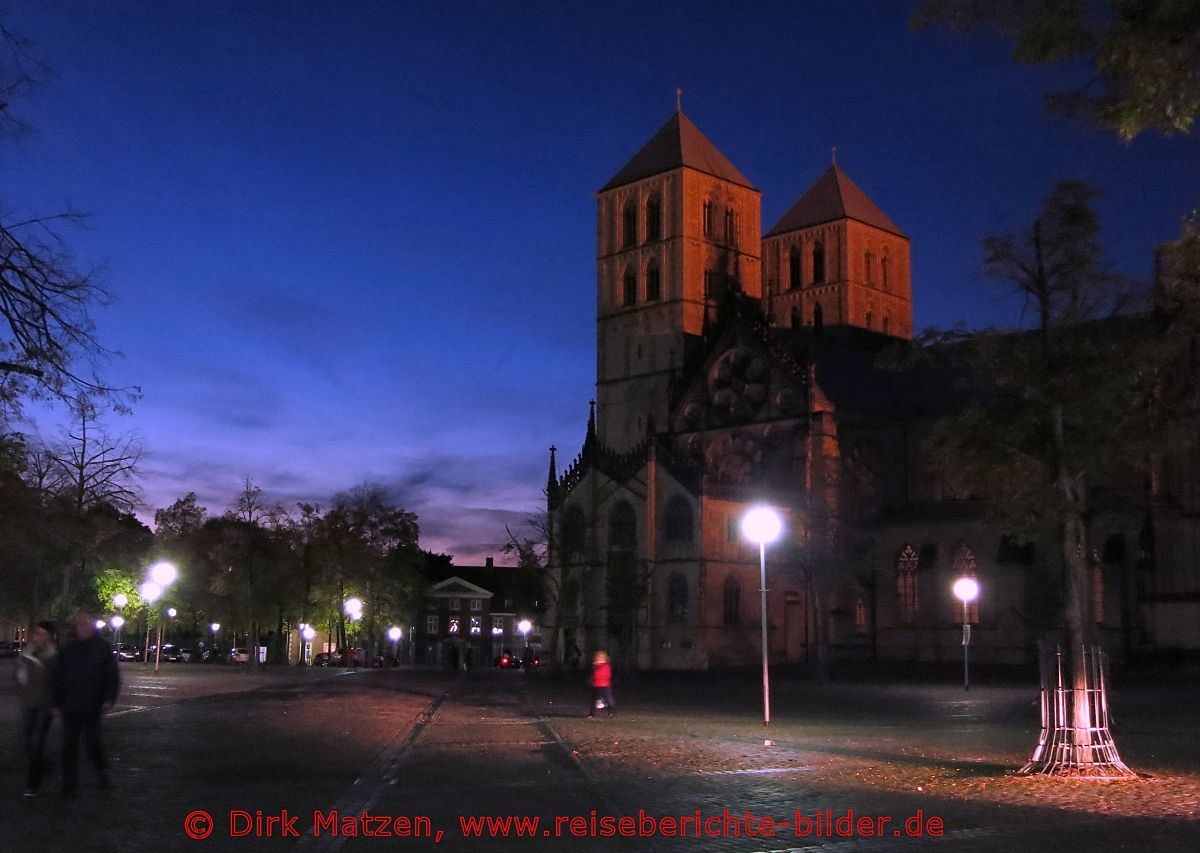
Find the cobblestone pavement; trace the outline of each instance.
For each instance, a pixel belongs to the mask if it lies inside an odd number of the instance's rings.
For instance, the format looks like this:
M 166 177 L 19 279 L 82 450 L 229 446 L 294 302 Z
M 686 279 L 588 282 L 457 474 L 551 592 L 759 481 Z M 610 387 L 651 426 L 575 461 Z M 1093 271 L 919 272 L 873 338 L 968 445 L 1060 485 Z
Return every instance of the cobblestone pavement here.
M 184 667 L 158 681 L 127 678 L 127 694 L 106 727 L 114 761 L 114 790 L 82 789 L 78 800 L 62 802 L 52 788 L 34 801 L 20 798 L 20 761 L 11 737 L 0 746 L 0 851 L 181 849 L 234 851 L 515 850 L 809 851 L 914 850 L 965 851 L 1090 850 L 1200 850 L 1200 736 L 1194 729 L 1200 690 L 1194 683 L 1115 685 L 1113 707 L 1121 755 L 1143 777 L 1131 782 L 1094 783 L 1013 777 L 1036 738 L 1037 710 L 1030 686 L 984 685 L 970 690 L 935 684 L 815 684 L 783 674 L 773 684 L 772 746 L 764 745 L 759 688 L 753 674 L 641 674 L 617 680 L 618 718 L 586 719 L 583 677 L 491 671 L 459 675 L 426 672 L 244 671 Z M 402 819 L 388 828 L 436 837 L 364 837 L 362 821 L 332 831 L 331 817 L 365 813 Z M 212 817 L 212 837 L 196 842 L 184 833 L 186 817 L 201 810 Z M 14 714 L 0 666 L 0 724 L 13 731 Z M 254 818 L 281 817 L 285 809 L 299 838 Z M 314 813 L 324 822 L 314 838 Z

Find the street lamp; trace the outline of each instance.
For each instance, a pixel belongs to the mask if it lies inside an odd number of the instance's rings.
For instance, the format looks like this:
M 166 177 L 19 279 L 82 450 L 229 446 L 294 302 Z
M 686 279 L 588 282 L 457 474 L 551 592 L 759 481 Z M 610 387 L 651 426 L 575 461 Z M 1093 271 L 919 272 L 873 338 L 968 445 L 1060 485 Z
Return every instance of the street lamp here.
M 528 669 L 530 654 L 528 642 L 528 635 L 532 628 L 532 622 L 528 619 L 523 619 L 518 622 L 517 627 L 523 637 L 523 666 Z
M 217 652 L 217 637 L 221 626 L 219 622 L 212 622 L 210 625 L 210 629 L 213 635 L 212 649 L 211 650 L 212 654 L 211 659 L 215 661 Z
M 143 582 L 139 590 L 139 594 L 147 606 L 152 606 L 155 601 L 162 595 L 162 587 L 157 583 L 151 580 Z M 143 662 L 149 663 L 148 653 L 150 630 L 150 624 L 148 616 L 146 622 L 145 640 L 143 647 Z
M 352 624 L 362 618 L 363 603 L 362 600 L 356 597 L 350 597 L 344 603 L 344 612 L 351 621 Z M 345 653 L 345 666 L 348 670 L 351 665 L 351 646 L 347 637 L 347 645 Z
M 969 690 L 969 646 L 971 637 L 969 617 L 969 605 L 977 599 L 980 590 L 978 582 L 974 578 L 965 576 L 958 579 L 953 586 L 953 594 L 962 602 L 963 612 L 963 630 L 962 641 L 964 660 L 964 690 Z
M 166 561 L 159 561 L 150 567 L 149 571 L 150 579 L 142 584 L 142 597 L 151 605 L 162 595 L 166 587 L 173 583 L 178 578 L 178 570 L 173 564 Z M 160 609 L 156 613 L 157 626 L 156 635 L 155 673 L 159 671 L 161 659 L 161 651 L 163 631 L 162 622 L 162 613 Z M 149 623 L 147 623 L 147 647 L 149 634 Z
M 749 510 L 743 518 L 741 526 L 743 535 L 749 540 L 758 544 L 760 553 L 760 600 L 764 727 L 770 724 L 767 597 L 765 550 L 766 543 L 775 541 L 782 531 L 782 523 L 778 514 L 771 507 L 759 506 Z
M 388 631 L 388 636 L 393 644 L 393 652 L 392 657 L 398 665 L 398 643 L 402 636 L 402 629 L 396 626 L 391 626 Z
M 116 632 L 115 641 L 117 645 L 118 655 L 118 661 L 120 650 L 120 629 L 126 620 L 119 614 L 110 621 Z M 119 610 L 123 609 L 128 603 L 128 596 L 124 593 L 118 592 L 113 597 L 113 604 Z

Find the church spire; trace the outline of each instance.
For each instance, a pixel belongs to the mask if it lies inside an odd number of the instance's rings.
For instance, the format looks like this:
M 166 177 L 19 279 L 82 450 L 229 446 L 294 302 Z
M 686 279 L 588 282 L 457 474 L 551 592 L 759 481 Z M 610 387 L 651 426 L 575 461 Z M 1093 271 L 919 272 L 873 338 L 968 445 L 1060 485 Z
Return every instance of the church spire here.
M 550 453 L 548 477 L 547 482 L 547 496 L 549 501 L 553 504 L 558 482 L 558 477 L 556 469 L 556 447 L 552 445 L 549 449 Z

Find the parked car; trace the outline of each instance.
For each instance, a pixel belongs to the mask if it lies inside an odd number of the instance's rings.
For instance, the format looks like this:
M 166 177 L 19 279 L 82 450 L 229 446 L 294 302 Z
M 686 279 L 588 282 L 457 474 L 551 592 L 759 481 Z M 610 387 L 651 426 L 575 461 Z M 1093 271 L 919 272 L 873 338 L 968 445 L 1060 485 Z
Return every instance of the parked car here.
M 164 662 L 181 662 L 183 659 L 177 646 L 173 644 L 163 644 L 160 658 L 159 659 Z M 155 657 L 156 647 L 151 647 L 148 652 L 150 658 Z
M 5 641 L 0 641 L 0 658 L 7 657 L 14 657 L 20 654 L 20 646 L 13 642 Z
M 318 667 L 338 666 L 342 665 L 343 657 L 341 654 L 334 652 L 323 652 L 318 654 L 313 658 L 312 665 Z
M 494 666 L 504 669 L 514 669 L 521 667 L 521 659 L 507 652 L 495 659 Z
M 180 659 L 184 662 L 191 662 L 199 659 L 194 649 L 185 647 L 179 649 Z
M 250 653 L 248 649 L 239 647 L 231 650 L 229 654 L 229 661 L 235 663 L 245 663 L 250 661 Z
M 114 650 L 114 654 L 119 661 L 140 661 L 143 659 L 141 650 L 132 644 L 121 643 L 116 646 Z

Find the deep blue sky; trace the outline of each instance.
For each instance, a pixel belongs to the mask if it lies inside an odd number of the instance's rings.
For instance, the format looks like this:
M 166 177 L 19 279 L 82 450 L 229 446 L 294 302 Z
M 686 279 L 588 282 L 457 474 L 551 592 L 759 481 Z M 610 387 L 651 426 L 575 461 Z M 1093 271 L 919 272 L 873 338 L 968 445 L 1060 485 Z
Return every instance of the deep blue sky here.
M 683 86 L 684 111 L 763 193 L 763 224 L 769 228 L 828 165 L 833 145 L 845 170 L 913 240 L 916 326 L 1009 323 L 1015 303 L 979 274 L 981 235 L 1027 223 L 1056 180 L 1082 177 L 1106 192 L 1100 207 L 1114 265 L 1130 275 L 1149 275 L 1154 244 L 1177 235 L 1179 217 L 1200 200 L 1200 138 L 1120 140 L 1045 113 L 1043 92 L 1084 77 L 1014 65 L 999 39 L 907 30 L 911 2 L 678 3 L 20 2 L 0 1 L 0 14 L 59 75 L 14 107 L 38 132 L 0 151 L 0 193 L 10 212 L 52 212 L 68 206 L 91 213 L 87 230 L 66 234 L 80 259 L 104 265 L 116 303 L 98 314 L 102 341 L 125 354 L 106 373 L 145 390 L 134 414 L 110 426 L 144 436 L 146 514 L 193 489 L 213 514 L 226 509 L 248 473 L 278 502 L 320 500 L 366 479 L 382 483 L 421 518 L 422 544 L 469 564 L 498 551 L 505 528 L 538 507 L 550 443 L 572 457 L 581 442 L 594 381 L 595 193 L 672 113 L 675 86 Z

